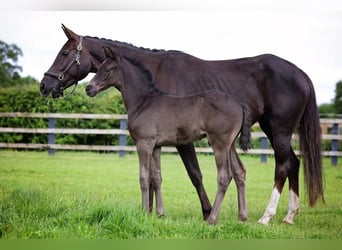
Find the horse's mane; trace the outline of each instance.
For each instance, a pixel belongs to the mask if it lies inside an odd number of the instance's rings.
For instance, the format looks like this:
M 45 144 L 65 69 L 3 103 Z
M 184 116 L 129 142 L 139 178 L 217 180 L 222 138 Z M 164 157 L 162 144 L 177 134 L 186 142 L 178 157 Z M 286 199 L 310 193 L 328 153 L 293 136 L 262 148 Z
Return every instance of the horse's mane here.
M 149 83 L 149 85 L 150 93 L 163 95 L 167 94 L 165 92 L 161 91 L 156 83 L 153 75 L 151 71 L 147 68 L 140 62 L 133 58 L 131 58 L 125 55 L 121 55 L 122 57 L 135 66 L 141 71 L 146 78 Z M 115 40 L 110 40 L 112 39 L 94 37 L 90 36 L 86 36 L 87 38 L 94 39 L 102 41 L 116 45 L 123 46 L 125 47 L 143 51 L 153 53 L 170 53 L 174 54 L 187 55 L 184 52 L 176 50 L 153 49 L 151 49 L 142 47 L 138 47 L 130 43 L 123 42 Z
M 176 53 L 185 54 L 184 52 L 177 50 L 173 50 L 157 49 L 153 49 L 141 47 L 136 46 L 130 43 L 104 38 L 95 37 L 87 36 L 88 38 L 95 39 L 107 42 L 116 44 L 117 45 L 128 47 L 135 49 L 144 51 L 154 53 Z

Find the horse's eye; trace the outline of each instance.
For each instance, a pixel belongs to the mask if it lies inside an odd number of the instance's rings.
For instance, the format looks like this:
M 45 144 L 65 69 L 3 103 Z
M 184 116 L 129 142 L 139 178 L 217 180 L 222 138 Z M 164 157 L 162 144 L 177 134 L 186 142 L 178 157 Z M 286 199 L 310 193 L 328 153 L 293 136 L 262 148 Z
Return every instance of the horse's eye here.
M 69 52 L 68 50 L 64 50 L 62 53 L 62 55 L 66 56 L 70 53 Z

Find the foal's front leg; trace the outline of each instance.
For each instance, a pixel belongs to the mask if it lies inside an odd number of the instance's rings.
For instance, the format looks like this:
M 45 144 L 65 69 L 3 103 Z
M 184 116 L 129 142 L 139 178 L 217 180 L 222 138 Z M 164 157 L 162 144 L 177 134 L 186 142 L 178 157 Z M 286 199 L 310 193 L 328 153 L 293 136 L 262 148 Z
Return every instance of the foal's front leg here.
M 142 196 L 142 205 L 146 212 L 149 212 L 149 199 L 150 177 L 150 172 L 153 146 L 151 142 L 145 141 L 141 141 L 137 142 L 137 148 L 139 159 L 139 175 L 140 185 Z
M 157 147 L 153 150 L 151 167 L 150 174 L 150 178 L 152 189 L 150 192 L 155 193 L 156 199 L 156 212 L 158 216 L 164 216 L 164 209 L 162 196 L 161 187 L 162 182 L 161 171 L 160 159 L 161 147 Z

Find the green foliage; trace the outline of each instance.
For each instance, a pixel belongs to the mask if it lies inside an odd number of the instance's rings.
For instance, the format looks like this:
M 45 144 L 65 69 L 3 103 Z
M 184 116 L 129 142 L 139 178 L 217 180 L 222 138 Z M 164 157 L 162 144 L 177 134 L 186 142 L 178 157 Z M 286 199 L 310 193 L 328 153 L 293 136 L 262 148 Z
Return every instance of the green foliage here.
M 334 102 L 335 112 L 337 114 L 342 114 L 342 80 L 336 83 L 335 94 Z
M 27 78 L 25 79 L 31 83 L 19 86 L 17 85 L 6 88 L 0 88 L 0 112 L 20 112 L 43 113 L 71 113 L 124 114 L 125 110 L 121 96 L 118 92 L 113 89 L 104 92 L 94 98 L 89 98 L 85 93 L 85 84 L 80 85 L 74 94 L 65 98 L 58 99 L 46 98 L 41 97 L 39 90 L 39 84 Z M 56 135 L 56 143 L 67 144 L 114 145 L 118 145 L 118 136 L 112 135 Z M 95 128 L 102 129 L 119 128 L 119 120 L 98 120 L 76 119 L 56 119 L 56 128 Z M 38 128 L 48 128 L 48 120 L 36 118 L 29 119 L 25 118 L 0 118 L 0 127 L 7 127 Z M 47 135 L 43 134 L 10 134 L 0 133 L 0 141 L 5 142 L 38 143 L 47 143 Z
M 319 109 L 319 113 L 323 115 L 326 114 L 334 114 L 335 112 L 335 108 L 334 104 L 330 103 L 328 104 L 322 104 L 318 107 Z
M 17 82 L 20 78 L 19 71 L 20 73 L 23 69 L 19 66 L 17 64 L 18 57 L 23 55 L 22 51 L 21 50 L 17 45 L 13 44 L 10 45 L 0 40 L 0 85 L 1 87 L 6 86 L 10 86 Z

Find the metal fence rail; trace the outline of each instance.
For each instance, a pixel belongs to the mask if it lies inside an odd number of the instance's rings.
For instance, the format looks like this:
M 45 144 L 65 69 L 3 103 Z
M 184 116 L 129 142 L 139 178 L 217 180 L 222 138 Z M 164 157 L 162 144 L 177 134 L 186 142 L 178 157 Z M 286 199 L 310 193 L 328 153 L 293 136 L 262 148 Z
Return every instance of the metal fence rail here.
M 0 148 L 35 149 L 44 149 L 48 150 L 49 154 L 54 154 L 54 150 L 78 150 L 113 151 L 118 152 L 122 157 L 127 152 L 132 152 L 136 151 L 136 146 L 126 146 L 126 138 L 129 134 L 127 127 L 127 115 L 109 114 L 90 114 L 36 113 L 12 113 L 0 112 L 0 118 L 44 118 L 48 119 L 47 128 L 24 128 L 0 127 L 0 133 L 17 133 L 48 134 L 48 144 L 26 143 L 14 143 L 0 142 Z M 342 152 L 339 150 L 339 141 L 342 141 L 341 127 L 342 119 L 332 119 L 322 118 L 320 121 L 323 134 L 321 139 L 331 141 L 331 151 L 322 151 L 323 156 L 327 156 L 331 157 L 332 164 L 337 165 L 338 157 L 342 157 Z M 87 145 L 55 144 L 55 134 L 84 134 L 119 135 L 119 145 Z M 87 128 L 83 129 L 75 128 L 55 128 L 55 119 L 105 119 L 120 120 L 120 128 L 112 129 L 93 129 Z M 275 154 L 273 150 L 268 148 L 267 136 L 262 132 L 251 132 L 252 139 L 259 138 L 261 141 L 261 148 L 254 148 L 244 152 L 238 149 L 238 153 L 256 154 L 260 156 L 262 162 L 267 161 L 267 156 Z M 196 152 L 209 153 L 213 152 L 211 148 L 196 147 Z M 177 152 L 176 147 L 163 147 L 162 152 Z M 298 135 L 294 133 L 292 140 L 298 140 Z M 295 150 L 295 152 L 298 156 L 301 153 Z

